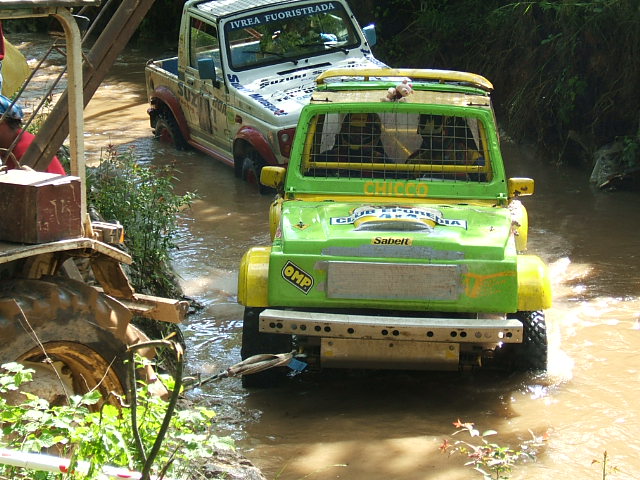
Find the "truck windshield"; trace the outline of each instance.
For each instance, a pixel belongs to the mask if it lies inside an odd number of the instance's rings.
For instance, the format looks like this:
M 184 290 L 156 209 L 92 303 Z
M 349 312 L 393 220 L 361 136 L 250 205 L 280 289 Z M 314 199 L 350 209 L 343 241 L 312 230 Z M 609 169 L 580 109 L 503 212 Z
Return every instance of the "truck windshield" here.
M 491 165 L 484 126 L 481 120 L 476 118 L 427 113 L 383 112 L 385 113 L 342 113 L 319 114 L 312 119 L 306 141 L 301 166 L 303 175 L 308 177 L 373 178 L 415 179 L 484 182 L 490 181 L 492 176 Z
M 322 2 L 314 4 L 272 10 L 233 19 L 226 22 L 224 28 L 231 68 L 235 70 L 244 70 L 261 65 L 286 61 L 295 61 L 300 58 L 318 55 L 334 49 L 347 50 L 358 46 L 360 41 L 353 23 L 341 4 L 337 2 Z

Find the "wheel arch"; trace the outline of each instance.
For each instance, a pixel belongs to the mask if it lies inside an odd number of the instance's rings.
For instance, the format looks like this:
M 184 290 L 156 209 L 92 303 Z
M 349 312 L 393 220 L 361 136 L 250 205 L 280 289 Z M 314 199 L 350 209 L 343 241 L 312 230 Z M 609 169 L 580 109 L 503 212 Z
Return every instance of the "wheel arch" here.
M 238 280 L 238 302 L 247 307 L 265 307 L 269 306 L 268 294 L 269 272 L 269 260 L 271 251 L 271 247 L 253 247 L 246 252 L 243 256 L 240 265 Z
M 174 117 L 181 132 L 185 140 L 190 141 L 190 134 L 188 124 L 179 100 L 173 92 L 172 90 L 165 86 L 160 86 L 153 90 L 150 101 L 152 106 L 148 111 L 153 128 L 159 111 L 164 108 L 168 109 Z
M 518 294 L 518 310 L 523 311 L 530 311 L 543 310 L 551 307 L 552 299 L 551 282 L 547 266 L 539 257 L 532 255 L 518 255 L 517 262 Z
M 266 137 L 259 130 L 254 127 L 248 126 L 243 126 L 237 133 L 233 147 L 234 162 L 238 165 L 239 161 L 248 150 L 250 148 L 257 152 L 267 165 L 278 165 L 278 163 L 274 152 Z

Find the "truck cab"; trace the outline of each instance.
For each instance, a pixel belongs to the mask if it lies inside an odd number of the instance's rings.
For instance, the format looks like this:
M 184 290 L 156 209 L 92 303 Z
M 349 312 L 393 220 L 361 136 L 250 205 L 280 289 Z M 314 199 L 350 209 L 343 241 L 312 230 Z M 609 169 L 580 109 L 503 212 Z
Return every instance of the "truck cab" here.
M 277 1 L 261 0 L 249 4 L 241 1 L 222 2 L 209 0 L 191 0 L 186 3 L 182 16 L 177 57 L 150 62 L 146 69 L 150 122 L 157 138 L 168 140 L 180 148 L 191 146 L 233 167 L 237 176 L 257 184 L 262 167 L 266 165 L 287 166 L 291 145 L 301 108 L 308 103 L 315 86 L 315 78 L 330 67 L 357 68 L 385 66 L 372 55 L 371 47 L 375 42 L 375 29 L 371 26 L 361 29 L 345 0 L 320 1 L 300 0 Z

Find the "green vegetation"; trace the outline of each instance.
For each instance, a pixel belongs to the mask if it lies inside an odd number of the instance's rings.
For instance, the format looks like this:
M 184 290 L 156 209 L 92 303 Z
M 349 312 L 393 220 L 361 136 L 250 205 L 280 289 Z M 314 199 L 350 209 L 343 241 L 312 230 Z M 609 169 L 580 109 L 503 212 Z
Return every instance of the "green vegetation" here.
M 636 87 L 640 79 L 640 28 L 640 10 L 635 0 L 537 0 L 533 1 L 475 0 L 447 0 L 439 2 L 391 0 L 350 0 L 350 4 L 361 24 L 376 23 L 379 43 L 374 47 L 376 56 L 390 65 L 400 67 L 441 68 L 474 72 L 490 78 L 497 88 L 494 100 L 503 127 L 512 137 L 532 140 L 550 152 L 555 152 L 560 161 L 584 162 L 589 168 L 593 150 L 618 138 L 634 137 L 640 120 L 640 92 Z M 184 1 L 156 0 L 138 30 L 136 39 L 175 49 L 178 33 L 179 19 Z M 23 27 L 19 20 L 7 22 L 6 30 L 33 28 L 32 22 Z M 640 159 L 634 158 L 634 165 L 640 164 Z
M 156 440 L 164 419 L 168 403 L 150 393 L 144 384 L 137 389 L 135 424 L 130 406 L 119 408 L 102 402 L 99 394 L 96 390 L 81 396 L 71 396 L 68 405 L 54 406 L 32 394 L 27 393 L 17 394 L 23 401 L 9 403 L 2 397 L 9 392 L 17 392 L 32 380 L 33 371 L 15 363 L 3 365 L 0 374 L 0 412 L 2 427 L 0 447 L 27 452 L 45 451 L 49 454 L 71 459 L 71 473 L 65 474 L 29 470 L 22 468 L 0 465 L 0 479 L 69 480 L 77 479 L 90 480 L 98 478 L 102 468 L 108 465 L 142 472 L 145 464 L 145 450 L 149 451 Z M 190 472 L 200 463 L 195 460 L 210 458 L 219 448 L 227 449 L 233 447 L 232 439 L 216 437 L 211 428 L 215 413 L 202 407 L 174 412 L 150 473 L 175 478 Z M 140 444 L 144 449 L 135 447 Z
M 494 99 L 503 127 L 515 138 L 527 138 L 557 154 L 560 161 L 584 161 L 590 165 L 593 150 L 619 137 L 634 136 L 638 127 L 640 104 L 640 93 L 636 87 L 640 78 L 640 58 L 636 55 L 640 45 L 640 10 L 634 0 L 591 0 L 506 2 L 498 0 L 475 1 L 413 2 L 386 0 L 378 1 L 367 19 L 365 6 L 373 7 L 368 1 L 351 0 L 361 22 L 375 21 L 380 32 L 376 55 L 390 65 L 465 70 L 483 75 L 492 80 L 496 87 Z
M 192 192 L 181 195 L 174 193 L 175 170 L 172 166 L 162 167 L 140 164 L 135 157 L 135 152 L 132 148 L 120 153 L 112 146 L 103 154 L 99 166 L 88 170 L 88 203 L 104 218 L 108 220 L 116 219 L 123 225 L 125 232 L 125 245 L 134 261 L 128 275 L 136 291 L 175 298 L 181 296 L 170 262 L 170 251 L 175 248 L 174 239 L 177 230 L 177 214 L 183 208 L 189 206 L 195 196 Z
M 536 449 L 542 446 L 544 439 L 536 437 L 532 432 L 532 438 L 524 442 L 516 449 L 488 441 L 487 437 L 498 434 L 495 430 L 488 430 L 482 433 L 475 428 L 474 424 L 458 420 L 452 424 L 458 429 L 453 435 L 467 433 L 471 440 L 457 440 L 451 443 L 446 438 L 440 446 L 441 453 L 447 452 L 451 455 L 456 454 L 465 456 L 468 460 L 465 464 L 480 473 L 485 480 L 494 480 L 508 479 L 514 466 L 521 460 L 536 460 Z

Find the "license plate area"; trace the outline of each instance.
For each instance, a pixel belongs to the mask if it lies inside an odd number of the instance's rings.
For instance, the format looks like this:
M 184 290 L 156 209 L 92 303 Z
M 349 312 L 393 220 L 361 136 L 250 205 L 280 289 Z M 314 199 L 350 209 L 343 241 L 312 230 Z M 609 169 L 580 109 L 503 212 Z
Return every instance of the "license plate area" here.
M 357 340 L 334 338 L 322 338 L 321 343 L 321 363 L 323 367 L 332 368 L 371 368 L 400 370 L 404 369 L 419 370 L 433 370 L 452 371 L 458 369 L 460 349 L 459 344 L 447 343 L 411 342 L 380 340 Z

